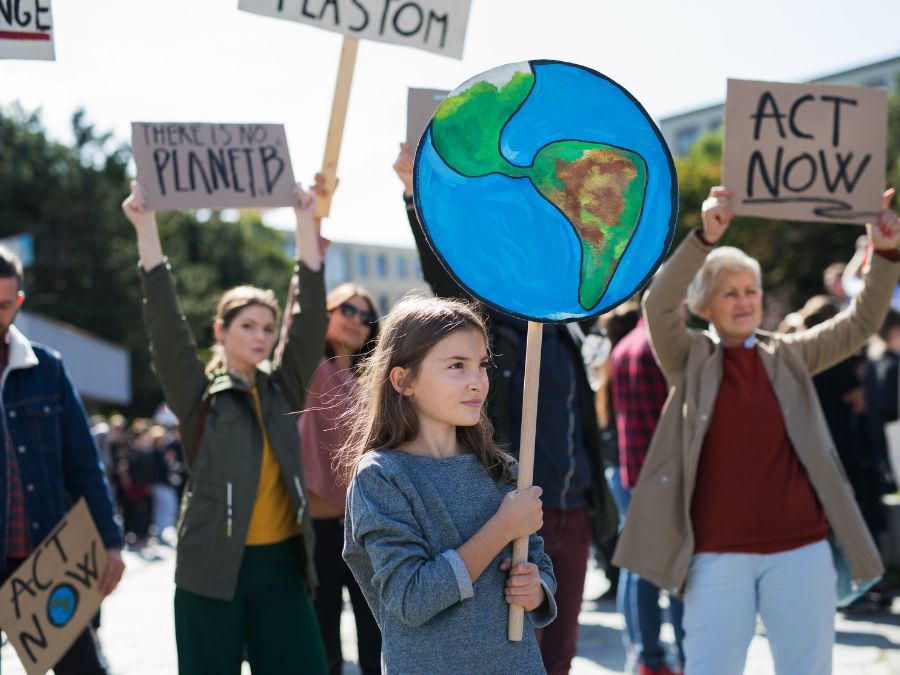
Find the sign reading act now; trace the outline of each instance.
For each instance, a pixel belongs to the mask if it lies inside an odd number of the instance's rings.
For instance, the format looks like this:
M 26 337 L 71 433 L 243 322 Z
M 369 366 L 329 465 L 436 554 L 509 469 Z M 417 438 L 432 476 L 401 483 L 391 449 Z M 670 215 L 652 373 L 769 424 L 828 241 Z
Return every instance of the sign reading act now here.
M 42 675 L 52 668 L 78 637 L 96 613 L 103 599 L 98 588 L 107 566 L 107 553 L 83 497 L 24 562 L 0 589 L 0 623 L 29 675 Z
M 881 209 L 881 194 L 884 189 L 887 133 L 887 97 L 884 91 L 870 88 L 809 84 L 784 84 L 737 80 L 729 80 L 726 100 L 723 183 L 734 192 L 732 203 L 735 214 L 806 221 L 864 223 L 877 219 Z

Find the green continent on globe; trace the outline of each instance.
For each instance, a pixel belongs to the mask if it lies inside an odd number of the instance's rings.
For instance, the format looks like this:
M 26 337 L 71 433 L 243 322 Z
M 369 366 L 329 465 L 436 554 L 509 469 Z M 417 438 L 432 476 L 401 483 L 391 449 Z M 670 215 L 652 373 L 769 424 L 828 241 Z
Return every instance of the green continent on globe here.
M 516 71 L 508 82 L 499 86 L 489 81 L 478 81 L 458 94 L 449 97 L 440 105 L 435 113 L 432 125 L 432 138 L 436 150 L 450 167 L 467 177 L 480 177 L 496 172 L 513 177 L 528 176 L 528 170 L 510 164 L 499 151 L 499 140 L 504 125 L 527 97 L 534 83 L 534 74 Z
M 599 302 L 638 224 L 644 199 L 647 180 L 646 163 L 638 154 L 603 144 L 578 141 L 560 141 L 542 148 L 535 159 L 530 178 L 540 193 L 563 213 L 576 230 L 582 247 L 579 294 L 579 302 L 584 309 L 590 310 Z
M 512 69 L 509 80 L 502 84 L 481 80 L 450 96 L 437 108 L 432 123 L 432 143 L 447 165 L 464 176 L 475 178 L 497 173 L 513 178 L 528 178 L 541 195 L 561 212 L 573 227 L 580 241 L 582 249 L 578 303 L 589 312 L 600 301 L 637 226 L 644 200 L 647 181 L 647 167 L 642 157 L 636 153 L 600 143 L 571 140 L 559 141 L 543 147 L 537 154 L 531 167 L 522 167 L 511 164 L 500 152 L 500 137 L 504 126 L 529 95 L 534 83 L 534 73 Z

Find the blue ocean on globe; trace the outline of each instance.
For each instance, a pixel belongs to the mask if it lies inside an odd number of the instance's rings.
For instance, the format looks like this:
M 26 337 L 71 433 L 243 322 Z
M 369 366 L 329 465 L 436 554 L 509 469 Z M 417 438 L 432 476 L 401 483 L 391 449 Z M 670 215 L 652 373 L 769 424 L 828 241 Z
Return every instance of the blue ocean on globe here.
M 416 205 L 428 240 L 456 279 L 477 297 L 507 313 L 537 321 L 571 321 L 598 315 L 627 299 L 645 284 L 663 259 L 674 232 L 678 199 L 677 182 L 671 157 L 658 129 L 637 101 L 621 87 L 601 74 L 577 65 L 553 61 L 534 61 L 523 64 L 533 71 L 533 85 L 521 105 L 510 115 L 499 137 L 499 152 L 512 169 L 471 177 L 448 165 L 433 139 L 434 119 L 421 139 L 415 163 Z M 570 140 L 605 144 L 638 155 L 646 165 L 646 182 L 636 226 L 595 306 L 586 308 L 578 299 L 582 275 L 582 241 L 570 218 L 539 191 L 529 177 L 515 175 L 515 167 L 532 167 L 539 152 L 551 144 Z M 465 83 L 447 98 L 479 81 L 497 82 L 490 71 Z

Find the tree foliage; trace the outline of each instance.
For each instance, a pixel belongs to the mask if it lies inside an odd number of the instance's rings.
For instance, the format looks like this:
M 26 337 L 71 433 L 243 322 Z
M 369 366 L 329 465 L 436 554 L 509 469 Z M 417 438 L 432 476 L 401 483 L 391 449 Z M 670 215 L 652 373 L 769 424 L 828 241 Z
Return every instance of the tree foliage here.
M 27 113 L 16 107 L 0 111 L 0 237 L 28 232 L 34 237 L 35 263 L 26 272 L 26 309 L 81 327 L 131 351 L 134 401 L 129 413 L 148 414 L 163 398 L 150 368 L 147 337 L 143 327 L 134 231 L 121 212 L 120 204 L 128 192 L 130 151 L 127 146 L 115 145 L 109 133 L 99 133 L 80 110 L 71 119 L 75 145 L 69 146 L 48 139 L 38 113 Z M 271 288 L 282 297 L 286 295 L 292 264 L 283 251 L 282 235 L 262 225 L 258 217 L 242 213 L 237 222 L 225 221 L 217 211 L 204 223 L 192 212 L 159 213 L 159 223 L 163 247 L 172 264 L 182 305 L 201 347 L 212 343 L 211 319 L 218 292 L 244 282 Z

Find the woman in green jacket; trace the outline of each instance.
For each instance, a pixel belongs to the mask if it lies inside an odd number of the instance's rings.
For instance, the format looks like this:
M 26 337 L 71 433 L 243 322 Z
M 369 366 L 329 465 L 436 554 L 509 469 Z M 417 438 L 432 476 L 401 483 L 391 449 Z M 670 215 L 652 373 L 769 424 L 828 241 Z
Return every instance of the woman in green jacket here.
M 219 302 L 214 325 L 216 340 L 212 362 L 204 364 L 178 302 L 169 267 L 162 253 L 154 211 L 147 207 L 145 191 L 136 182 L 122 208 L 136 230 L 144 295 L 144 314 L 156 372 L 169 405 L 178 418 L 191 475 L 179 519 L 175 582 L 175 622 L 179 667 L 181 675 L 238 675 L 245 652 L 254 674 L 327 673 L 321 638 L 309 594 L 315 583 L 315 569 L 312 561 L 313 537 L 294 411 L 302 409 L 304 393 L 323 351 L 327 319 L 321 254 L 314 222 L 315 197 L 298 187 L 296 191 L 297 301 L 286 309 L 294 315 L 279 364 L 268 365 L 277 336 L 278 304 L 272 292 L 244 285 L 225 292 Z

